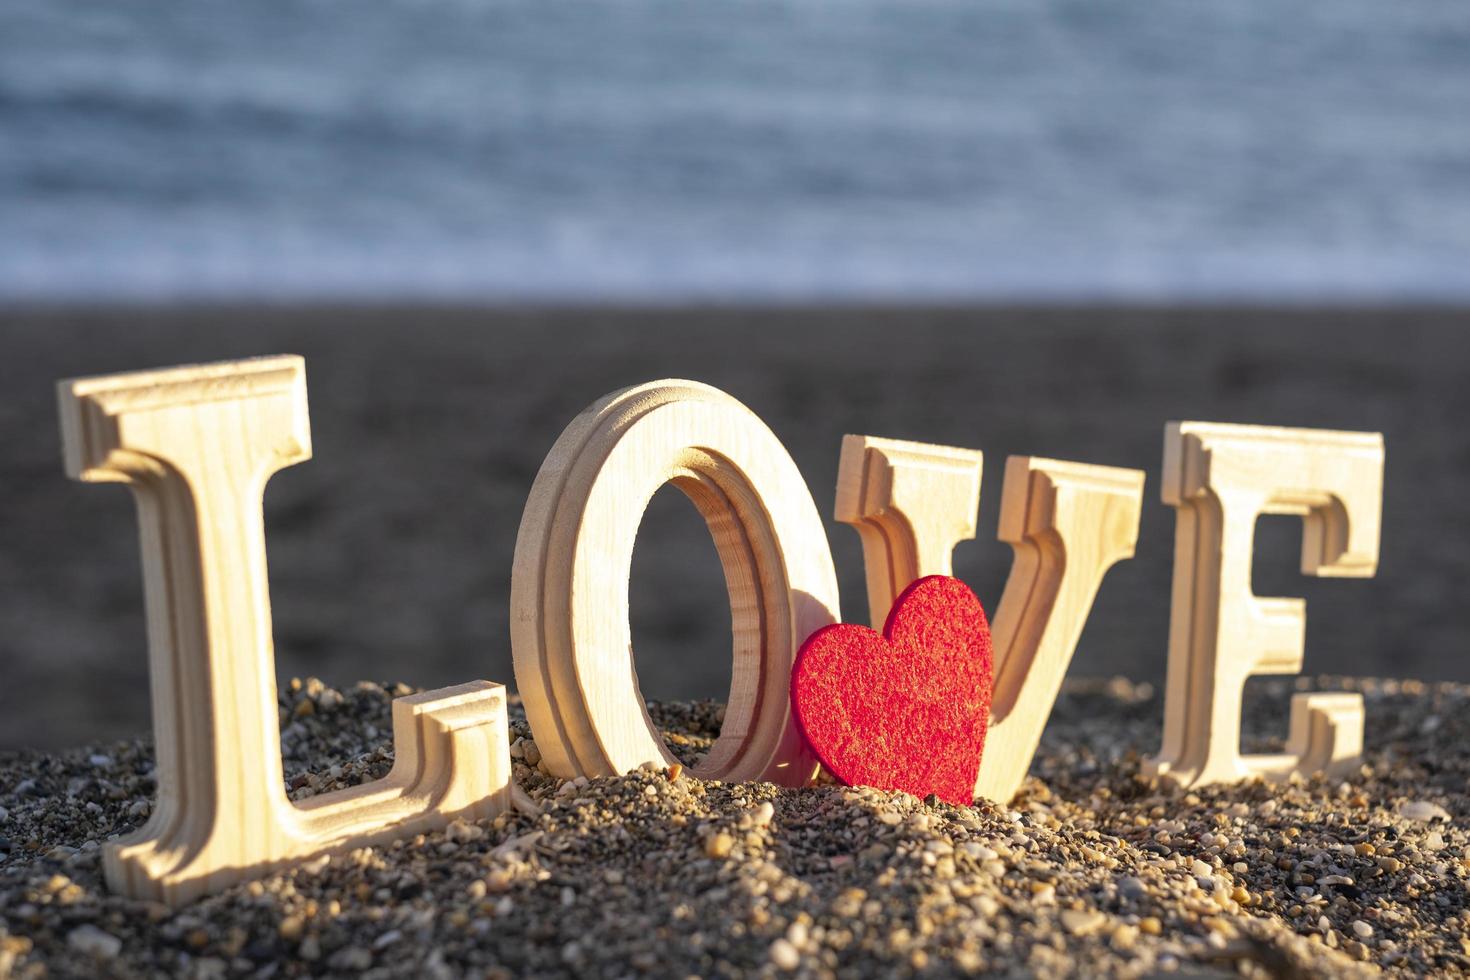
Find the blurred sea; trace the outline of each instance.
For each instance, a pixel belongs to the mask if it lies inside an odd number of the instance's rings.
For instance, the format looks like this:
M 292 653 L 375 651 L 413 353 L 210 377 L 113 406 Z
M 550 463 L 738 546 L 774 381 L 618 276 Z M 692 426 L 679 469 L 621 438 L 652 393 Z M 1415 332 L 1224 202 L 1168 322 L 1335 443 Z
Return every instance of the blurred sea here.
M 1470 3 L 1460 0 L 1112 4 L 1023 0 L 253 0 L 7 1 L 0 5 L 0 301 L 304 300 L 838 301 L 1099 300 L 1331 302 L 1470 301 Z

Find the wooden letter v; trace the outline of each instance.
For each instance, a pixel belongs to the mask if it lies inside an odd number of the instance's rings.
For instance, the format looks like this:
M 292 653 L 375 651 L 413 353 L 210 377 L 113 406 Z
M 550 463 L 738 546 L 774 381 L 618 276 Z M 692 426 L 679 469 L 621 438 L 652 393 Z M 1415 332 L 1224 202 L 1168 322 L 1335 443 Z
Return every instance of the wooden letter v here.
M 991 720 L 975 794 L 1007 803 L 1022 783 L 1103 577 L 1112 565 L 1133 555 L 1138 533 L 1144 478 L 1142 471 L 1015 456 L 1007 462 L 998 535 L 1016 551 L 1013 567 L 993 622 L 995 669 Z M 856 528 L 863 542 L 871 620 L 879 630 L 899 592 L 910 582 L 927 575 L 951 575 L 951 552 L 957 543 L 975 536 L 983 456 L 978 451 L 850 435 L 842 443 L 835 518 Z

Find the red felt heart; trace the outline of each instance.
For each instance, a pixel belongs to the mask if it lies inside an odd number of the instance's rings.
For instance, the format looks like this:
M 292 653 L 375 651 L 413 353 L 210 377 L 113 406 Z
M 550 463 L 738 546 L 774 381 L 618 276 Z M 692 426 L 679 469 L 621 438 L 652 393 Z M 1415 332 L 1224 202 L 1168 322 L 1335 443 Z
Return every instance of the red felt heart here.
M 948 802 L 968 806 L 973 797 L 990 714 L 993 664 L 989 624 L 979 600 L 963 582 L 947 576 L 928 576 L 913 583 L 896 599 L 881 635 L 865 626 L 836 623 L 810 635 L 797 653 L 790 690 L 798 726 L 824 766 L 843 783 L 906 791 L 922 798 L 931 793 Z

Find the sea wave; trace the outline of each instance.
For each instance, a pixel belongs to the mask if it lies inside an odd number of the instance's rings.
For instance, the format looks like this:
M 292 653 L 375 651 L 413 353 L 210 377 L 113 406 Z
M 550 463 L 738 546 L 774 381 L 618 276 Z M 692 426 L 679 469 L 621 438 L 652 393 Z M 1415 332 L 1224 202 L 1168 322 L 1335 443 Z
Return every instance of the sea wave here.
M 662 300 L 1470 300 L 1470 5 L 1448 0 L 1402 5 L 1350 0 L 1285 9 L 1267 0 L 1210 6 L 1118 7 L 1008 0 L 761 0 L 706 5 L 649 0 L 398 0 L 365 6 L 343 0 L 104 4 L 13 0 L 0 9 L 0 302 L 227 299 Z

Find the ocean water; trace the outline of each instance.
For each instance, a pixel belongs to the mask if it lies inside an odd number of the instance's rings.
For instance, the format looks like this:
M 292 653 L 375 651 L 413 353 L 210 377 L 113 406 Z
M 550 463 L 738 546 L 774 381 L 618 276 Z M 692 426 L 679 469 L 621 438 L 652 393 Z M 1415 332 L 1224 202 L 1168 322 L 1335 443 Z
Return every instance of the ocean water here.
M 1470 2 L 1450 0 L 1153 4 L 1006 0 L 142 0 L 6 0 L 0 7 L 0 301 L 336 300 L 683 301 L 1243 300 L 1369 302 L 1470 300 Z

